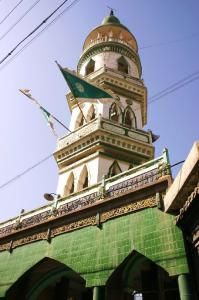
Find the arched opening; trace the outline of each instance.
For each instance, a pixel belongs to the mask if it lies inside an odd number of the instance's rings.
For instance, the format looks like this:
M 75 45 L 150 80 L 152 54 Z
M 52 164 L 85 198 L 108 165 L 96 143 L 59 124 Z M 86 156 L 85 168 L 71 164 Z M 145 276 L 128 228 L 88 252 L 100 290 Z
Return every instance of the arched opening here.
M 136 118 L 134 113 L 130 107 L 128 106 L 127 106 L 124 112 L 124 115 L 123 122 L 126 127 L 132 128 L 136 128 Z
M 74 176 L 73 172 L 71 172 L 68 178 L 67 182 L 65 186 L 64 192 L 64 196 L 70 195 L 70 194 L 74 193 Z
M 77 117 L 75 124 L 75 129 L 79 128 L 79 127 L 83 126 L 84 122 L 84 120 L 82 112 L 80 111 Z
M 86 118 L 88 122 L 94 119 L 95 119 L 96 115 L 96 113 L 94 105 L 92 104 L 89 109 L 87 114 Z
M 78 191 L 83 190 L 81 189 L 87 188 L 89 184 L 88 175 L 88 171 L 86 166 L 84 166 L 80 174 L 78 185 Z
M 25 299 L 32 300 L 74 300 L 83 298 L 83 295 L 88 291 L 85 287 L 85 280 L 77 273 L 73 270 L 62 263 L 47 257 L 43 259 L 27 271 L 8 291 L 6 295 L 6 299 L 11 300 L 27 300 Z M 89 297 L 87 299 L 91 300 L 93 298 Z
M 118 71 L 128 74 L 129 72 L 128 68 L 129 70 L 128 64 L 126 60 L 122 55 L 118 60 Z
M 114 161 L 112 165 L 110 167 L 108 173 L 108 177 L 111 177 L 116 175 L 122 172 L 122 171 L 117 161 Z
M 112 103 L 112 104 L 109 111 L 109 119 L 113 121 L 118 122 L 120 123 L 121 121 L 121 110 L 116 103 Z
M 180 300 L 178 286 L 176 277 L 169 277 L 168 273 L 163 269 L 150 260 L 145 257 L 139 253 L 135 251 L 132 252 L 112 274 L 107 283 L 107 298 L 110 300 L 164 300 L 168 299 L 171 300 Z
M 94 72 L 95 68 L 95 61 L 92 59 L 91 59 L 86 66 L 85 71 L 85 75 L 89 75 L 90 73 Z

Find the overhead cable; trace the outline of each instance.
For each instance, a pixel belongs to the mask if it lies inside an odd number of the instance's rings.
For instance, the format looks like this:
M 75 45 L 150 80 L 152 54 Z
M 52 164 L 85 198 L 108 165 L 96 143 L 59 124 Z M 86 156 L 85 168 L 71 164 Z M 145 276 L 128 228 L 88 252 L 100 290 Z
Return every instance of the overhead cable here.
M 53 12 L 49 15 L 37 26 L 27 35 L 8 53 L 4 58 L 0 60 L 0 64 L 2 64 L 8 57 L 12 55 L 14 51 L 30 37 L 44 25 L 58 10 L 67 2 L 68 2 L 68 0 L 64 0 Z
M 41 0 L 37 0 L 20 18 L 7 30 L 4 34 L 0 36 L 0 40 L 2 40 L 6 37 L 8 33 L 12 31 L 16 26 L 17 25 L 18 25 L 23 18 L 36 6 Z
M 20 0 L 8 14 L 0 21 L 0 25 L 3 24 L 3 23 L 14 11 L 23 1 L 24 0 Z
M 9 64 L 19 55 L 36 39 L 53 24 L 65 13 L 76 4 L 81 0 L 75 0 L 69 5 L 59 14 L 45 27 L 39 32 L 28 42 L 12 57 L 0 67 L 0 71 L 1 71 Z

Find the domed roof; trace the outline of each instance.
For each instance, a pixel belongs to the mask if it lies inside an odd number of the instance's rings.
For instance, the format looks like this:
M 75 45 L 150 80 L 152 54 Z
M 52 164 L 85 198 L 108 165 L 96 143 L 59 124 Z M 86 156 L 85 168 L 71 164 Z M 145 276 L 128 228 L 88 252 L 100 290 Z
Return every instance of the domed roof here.
M 136 40 L 132 33 L 130 32 L 128 28 L 124 26 L 116 16 L 114 16 L 113 10 L 111 10 L 110 15 L 105 17 L 104 18 L 101 25 L 92 30 L 87 37 L 85 41 L 83 46 L 83 50 L 85 50 L 95 44 L 97 44 L 106 41 L 115 41 L 125 44 L 136 51 L 137 53 L 138 49 L 138 48 Z

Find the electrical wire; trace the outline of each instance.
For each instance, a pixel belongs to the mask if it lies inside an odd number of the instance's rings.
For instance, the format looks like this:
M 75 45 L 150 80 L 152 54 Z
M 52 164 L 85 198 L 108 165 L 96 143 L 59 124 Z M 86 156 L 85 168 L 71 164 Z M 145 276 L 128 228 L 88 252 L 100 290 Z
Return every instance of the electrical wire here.
M 17 175 L 12 178 L 1 185 L 0 184 L 0 189 L 2 189 L 15 181 L 19 179 L 23 176 L 30 172 L 31 171 L 35 168 L 42 164 L 54 155 L 51 154 L 49 155 L 33 165 Z M 182 160 L 172 165 L 168 165 L 162 169 L 157 172 L 156 175 L 161 174 L 163 173 L 161 172 L 167 171 L 174 167 L 175 167 L 180 164 L 184 163 L 185 160 Z M 142 180 L 137 181 L 137 183 L 139 183 L 146 180 L 146 178 L 140 179 Z M 154 174 L 151 175 L 147 177 L 148 178 L 154 177 Z M 122 188 L 116 188 L 118 189 L 114 189 L 114 191 L 115 191 Z
M 197 37 L 199 34 L 199 33 L 195 33 L 188 36 L 185 36 L 181 38 L 173 40 L 167 41 L 168 42 L 157 43 L 150 45 L 139 47 L 139 51 L 142 50 L 150 48 L 165 46 L 172 44 L 178 43 L 184 41 L 188 39 L 191 39 Z
M 9 33 L 15 28 L 17 24 L 19 24 L 22 19 L 38 4 L 41 0 L 37 0 L 20 18 L 7 30 L 4 34 L 0 36 L 0 41 L 4 39 L 7 35 Z
M 0 60 L 0 64 L 1 64 L 10 56 L 11 56 L 14 51 L 30 37 L 39 29 L 56 13 L 67 1 L 68 3 L 68 0 L 64 0 L 53 12 L 49 15 L 37 26 L 27 35 L 10 51 L 7 55 Z
M 3 24 L 3 23 L 14 11 L 23 1 L 24 0 L 20 0 L 8 14 L 0 21 L 0 25 Z
M 23 171 L 12 178 L 1 185 L 0 184 L 0 189 L 1 189 L 12 183 L 26 174 L 35 168 L 42 164 L 54 155 L 51 154 L 47 156 L 33 165 L 29 167 Z
M 172 93 L 177 90 L 178 90 L 187 85 L 199 79 L 199 72 L 196 72 L 191 75 L 184 78 L 185 79 L 180 80 L 156 94 L 149 98 L 148 100 L 151 100 L 148 103 L 150 104 L 157 101 L 162 98 Z M 197 73 L 198 75 L 194 77 Z
M 81 0 L 75 0 L 69 5 L 59 14 L 45 27 L 39 32 L 28 42 L 11 58 L 5 63 L 0 67 L 0 71 L 1 71 L 8 65 L 19 55 L 36 39 L 44 32 L 53 24 L 65 13 L 76 4 Z

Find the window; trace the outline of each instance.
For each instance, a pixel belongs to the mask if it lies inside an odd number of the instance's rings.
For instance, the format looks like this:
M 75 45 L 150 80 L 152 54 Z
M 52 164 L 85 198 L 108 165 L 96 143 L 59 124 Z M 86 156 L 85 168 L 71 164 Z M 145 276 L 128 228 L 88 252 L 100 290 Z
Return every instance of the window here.
M 75 126 L 75 130 L 76 129 L 80 127 L 83 126 L 84 122 L 84 119 L 81 111 L 80 111 L 76 120 Z
M 89 183 L 88 176 L 88 171 L 86 166 L 84 166 L 80 174 L 78 185 L 78 191 L 87 187 L 88 187 Z
M 95 109 L 94 105 L 92 104 L 88 111 L 86 119 L 88 120 L 86 121 L 90 121 L 94 119 L 95 119 L 96 116 Z
M 94 72 L 95 68 L 95 61 L 91 59 L 88 63 L 85 70 L 85 75 L 89 75 L 90 73 Z
M 111 177 L 116 175 L 122 172 L 122 171 L 117 161 L 114 161 L 112 165 L 110 166 L 108 174 L 108 177 Z
M 122 55 L 118 60 L 118 71 L 128 74 L 129 73 L 128 70 L 128 64 L 126 60 Z
M 74 193 L 74 175 L 72 171 L 69 176 L 65 187 L 64 194 L 66 196 L 71 194 Z
M 117 104 L 115 103 L 113 103 L 110 108 L 109 115 L 109 119 L 116 122 L 120 122 L 121 111 Z
M 136 125 L 136 120 L 135 115 L 131 108 L 128 106 L 127 106 L 124 112 L 124 117 L 123 122 L 125 126 L 130 128 L 134 127 L 135 129 Z

